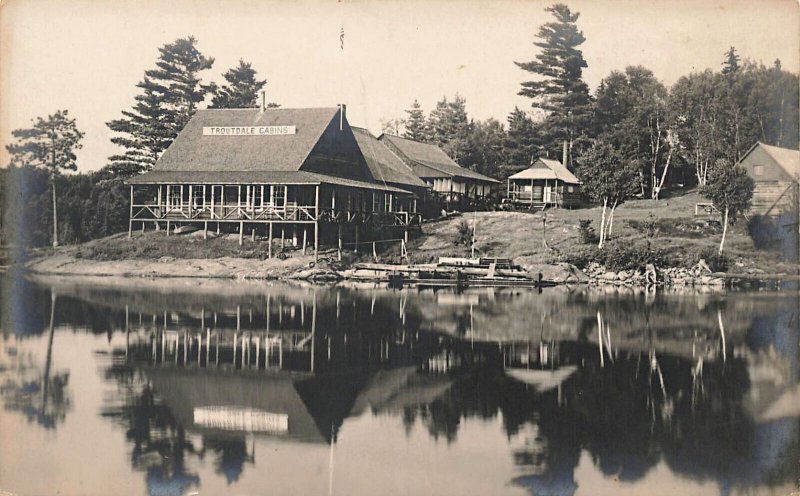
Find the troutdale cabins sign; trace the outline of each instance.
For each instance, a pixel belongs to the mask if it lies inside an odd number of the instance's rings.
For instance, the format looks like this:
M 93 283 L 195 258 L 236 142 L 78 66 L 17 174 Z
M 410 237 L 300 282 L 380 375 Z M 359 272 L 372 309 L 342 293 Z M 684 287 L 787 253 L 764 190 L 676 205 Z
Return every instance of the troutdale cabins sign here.
M 231 127 L 203 127 L 203 136 L 265 136 L 288 135 L 292 135 L 296 134 L 296 126 L 235 126 Z

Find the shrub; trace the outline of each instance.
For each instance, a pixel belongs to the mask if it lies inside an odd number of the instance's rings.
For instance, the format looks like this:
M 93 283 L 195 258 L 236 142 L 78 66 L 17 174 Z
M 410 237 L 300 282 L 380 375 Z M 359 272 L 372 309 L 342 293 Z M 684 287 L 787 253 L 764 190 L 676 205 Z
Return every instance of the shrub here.
M 713 272 L 726 272 L 729 266 L 729 260 L 725 254 L 719 254 L 718 250 L 709 248 L 701 252 L 697 262 L 699 262 L 701 258 Z
M 775 223 L 770 217 L 761 215 L 755 215 L 748 220 L 747 227 L 748 233 L 754 244 L 757 249 L 771 249 L 776 247 L 776 241 L 778 229 Z
M 598 263 L 602 263 L 608 269 L 613 271 L 643 269 L 649 263 L 659 266 L 664 266 L 665 256 L 663 250 L 653 249 L 649 241 L 644 245 L 634 245 L 619 243 L 610 243 L 607 247 L 601 254 L 602 261 L 598 260 Z
M 589 219 L 580 219 L 578 228 L 580 237 L 581 243 L 586 244 L 590 244 L 597 243 L 599 239 L 594 229 L 591 224 L 593 220 Z
M 454 242 L 455 245 L 470 246 L 472 245 L 473 235 L 473 231 L 468 222 L 462 219 L 458 225 L 457 228 L 456 238 Z

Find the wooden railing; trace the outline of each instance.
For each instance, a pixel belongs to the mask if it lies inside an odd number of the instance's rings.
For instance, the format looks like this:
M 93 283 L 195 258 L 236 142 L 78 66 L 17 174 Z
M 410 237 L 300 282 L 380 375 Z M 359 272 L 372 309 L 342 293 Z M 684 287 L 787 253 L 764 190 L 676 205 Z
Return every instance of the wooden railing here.
M 261 207 L 251 207 L 235 205 L 223 205 L 192 207 L 186 205 L 179 207 L 151 204 L 133 204 L 131 220 L 218 221 L 246 221 L 250 222 L 267 221 L 298 222 L 311 222 L 317 220 L 338 223 L 366 224 L 371 222 L 383 226 L 413 226 L 421 224 L 421 214 L 410 212 L 369 212 L 330 208 L 319 208 L 309 205 L 288 205 L 284 207 L 265 206 Z

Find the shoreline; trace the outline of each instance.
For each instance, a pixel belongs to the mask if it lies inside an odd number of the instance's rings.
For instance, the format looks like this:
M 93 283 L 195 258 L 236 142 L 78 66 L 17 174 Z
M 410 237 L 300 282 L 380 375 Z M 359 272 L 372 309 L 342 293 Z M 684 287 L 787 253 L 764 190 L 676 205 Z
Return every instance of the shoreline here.
M 312 256 L 291 257 L 284 260 L 223 257 L 212 259 L 184 259 L 169 257 L 154 259 L 130 259 L 107 261 L 77 258 L 66 252 L 30 260 L 18 267 L 27 272 L 40 276 L 108 278 L 167 280 L 171 279 L 196 280 L 210 279 L 236 281 L 307 281 L 313 283 L 328 283 L 341 280 L 349 280 L 353 282 L 366 282 L 355 278 L 347 277 L 349 267 L 333 269 L 326 258 L 315 263 Z M 800 282 L 800 274 L 742 273 L 719 273 L 704 272 L 699 269 L 658 268 L 659 277 L 658 286 L 678 288 L 683 287 L 707 287 L 722 288 L 742 286 L 770 287 L 781 288 L 783 282 Z M 593 287 L 646 287 L 645 275 L 634 271 L 623 271 L 615 272 L 596 267 L 591 270 L 583 270 L 566 263 L 550 264 L 531 264 L 524 267 L 530 275 L 541 273 L 544 280 L 553 285 L 579 285 Z

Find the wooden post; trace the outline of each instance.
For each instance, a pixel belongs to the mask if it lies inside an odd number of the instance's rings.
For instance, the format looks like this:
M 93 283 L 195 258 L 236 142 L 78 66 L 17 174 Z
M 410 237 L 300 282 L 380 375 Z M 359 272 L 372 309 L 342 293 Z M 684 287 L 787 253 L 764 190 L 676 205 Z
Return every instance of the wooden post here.
M 372 246 L 373 252 L 373 256 L 376 263 L 378 262 L 378 260 L 376 248 L 376 243 L 377 242 L 373 241 Z
M 272 254 L 273 232 L 273 223 L 269 222 L 268 244 L 268 258 L 272 259 Z
M 343 226 L 340 222 L 338 225 L 338 258 L 340 262 L 342 258 L 343 242 Z
M 166 235 L 169 236 L 170 234 L 170 222 L 171 221 L 167 220 L 166 225 Z
M 192 216 L 193 204 L 193 186 L 189 184 L 188 191 L 189 195 L 188 196 L 188 204 L 189 202 L 188 208 L 189 218 L 193 217 Z
M 318 261 L 319 235 L 319 200 L 320 186 L 316 184 L 315 189 L 315 212 L 314 235 L 314 252 L 315 262 Z
M 306 255 L 307 247 L 307 229 L 305 225 L 303 225 L 303 253 L 304 257 Z
M 354 252 L 358 254 L 358 248 L 360 240 L 360 227 L 357 223 L 354 227 L 355 231 L 355 245 Z
M 253 227 L 251 233 L 251 241 L 255 242 L 255 227 Z
M 204 228 L 203 239 L 206 240 L 207 240 L 208 225 L 208 221 L 204 221 Z
M 243 221 L 240 221 L 239 232 L 238 241 L 238 243 L 241 247 L 243 244 L 243 230 L 244 228 Z
M 281 250 L 284 251 L 285 247 L 285 229 L 283 226 L 281 229 Z
M 134 195 L 133 184 L 130 187 L 130 201 L 129 222 L 129 226 L 128 237 L 131 238 L 132 236 L 132 229 L 133 209 Z M 54 247 L 58 244 L 54 237 Z M 55 203 L 55 196 L 54 198 L 54 205 Z M 56 221 L 54 217 L 54 224 Z M 55 181 L 55 179 L 52 180 Z

